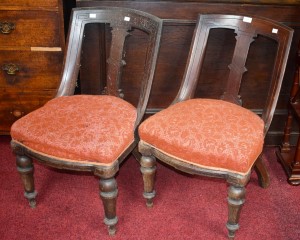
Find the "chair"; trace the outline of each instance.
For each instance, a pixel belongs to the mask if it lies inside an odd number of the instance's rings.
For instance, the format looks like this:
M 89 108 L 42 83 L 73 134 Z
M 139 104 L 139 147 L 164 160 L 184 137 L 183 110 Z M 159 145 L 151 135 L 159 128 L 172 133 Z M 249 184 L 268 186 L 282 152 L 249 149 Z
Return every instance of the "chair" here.
M 29 201 L 31 207 L 36 207 L 36 194 L 34 184 L 32 159 L 37 159 L 40 163 L 60 169 L 91 172 L 100 179 L 100 195 L 103 202 L 105 215 L 104 222 L 108 227 L 109 234 L 115 234 L 118 219 L 116 215 L 116 200 L 118 192 L 115 177 L 121 164 L 138 143 L 137 128 L 143 116 L 149 96 L 155 69 L 159 46 L 162 27 L 162 20 L 149 14 L 136 10 L 121 8 L 81 8 L 73 10 L 67 44 L 67 49 L 64 61 L 61 83 L 56 96 L 42 107 L 32 112 L 15 122 L 11 128 L 12 139 L 11 143 L 12 149 L 16 156 L 17 168 L 23 182 L 25 191 L 25 196 Z M 110 50 L 106 51 L 109 55 L 107 62 L 107 75 L 105 91 L 106 95 L 73 95 L 80 67 L 81 48 L 85 33 L 84 30 L 87 24 L 102 24 L 105 28 L 106 37 Z M 138 49 L 145 54 L 145 61 L 137 66 L 142 68 L 140 79 L 140 95 L 136 108 L 130 103 L 120 98 L 124 93 L 120 90 L 122 69 L 125 64 L 125 54 L 130 50 L 125 44 L 130 37 L 126 38 L 130 34 L 134 35 L 135 31 L 146 36 L 147 42 L 144 49 Z
M 293 30 L 283 25 L 264 18 L 227 15 L 200 15 L 196 27 L 186 69 L 180 89 L 171 106 L 146 119 L 139 127 L 140 140 L 139 145 L 139 151 L 142 155 L 140 161 L 144 184 L 144 196 L 147 201 L 147 206 L 152 206 L 155 194 L 154 185 L 157 158 L 168 165 L 186 173 L 226 179 L 229 185 L 228 194 L 228 204 L 229 212 L 227 226 L 229 239 L 234 239 L 235 233 L 239 227 L 238 222 L 241 208 L 244 203 L 245 195 L 245 187 L 249 180 L 253 165 L 258 174 L 260 185 L 266 188 L 269 184 L 269 177 L 260 155 L 263 148 L 264 138 L 269 128 L 274 113 L 284 73 L 292 38 Z M 245 65 L 250 45 L 258 35 L 262 35 L 276 41 L 278 47 L 266 103 L 261 118 L 251 111 L 241 106 L 241 98 L 239 94 L 242 76 L 246 69 Z M 236 35 L 236 44 L 234 50 L 224 93 L 220 99 L 207 99 L 193 98 L 196 88 L 207 45 L 207 40 L 213 28 L 233 29 Z

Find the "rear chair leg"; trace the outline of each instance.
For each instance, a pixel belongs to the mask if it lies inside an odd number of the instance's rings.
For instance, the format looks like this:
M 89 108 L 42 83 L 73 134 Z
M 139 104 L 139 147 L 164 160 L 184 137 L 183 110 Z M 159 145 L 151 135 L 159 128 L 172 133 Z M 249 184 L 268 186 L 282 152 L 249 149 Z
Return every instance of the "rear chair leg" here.
M 116 215 L 116 202 L 118 193 L 117 184 L 117 183 L 114 177 L 106 179 L 100 179 L 100 196 L 102 200 L 104 208 L 105 214 L 104 222 L 108 227 L 109 236 L 110 235 L 115 235 L 116 231 L 116 225 L 118 221 L 118 219 Z
M 36 206 L 36 199 L 37 192 L 35 191 L 34 182 L 34 178 L 33 174 L 34 170 L 32 159 L 26 156 L 22 155 L 17 155 L 16 157 L 16 161 L 17 169 L 21 177 L 24 187 L 24 195 L 28 200 L 31 208 L 35 208 Z
M 266 167 L 263 161 L 262 156 L 259 156 L 255 164 L 254 168 L 256 173 L 258 177 L 259 185 L 263 188 L 267 188 L 270 184 L 270 178 Z
M 153 197 L 154 199 L 156 192 L 155 194 L 154 186 L 155 182 L 156 166 L 156 160 L 154 156 L 146 156 L 142 155 L 140 163 L 141 165 L 140 169 L 143 176 L 144 187 L 144 191 L 143 195 L 146 200 L 147 200 L 146 203 L 147 207 L 152 207 L 153 205 Z
M 227 224 L 228 234 L 228 239 L 233 240 L 235 236 L 235 232 L 239 229 L 239 225 L 238 223 L 241 209 L 245 201 L 245 188 L 243 187 L 231 185 L 228 190 L 228 220 Z

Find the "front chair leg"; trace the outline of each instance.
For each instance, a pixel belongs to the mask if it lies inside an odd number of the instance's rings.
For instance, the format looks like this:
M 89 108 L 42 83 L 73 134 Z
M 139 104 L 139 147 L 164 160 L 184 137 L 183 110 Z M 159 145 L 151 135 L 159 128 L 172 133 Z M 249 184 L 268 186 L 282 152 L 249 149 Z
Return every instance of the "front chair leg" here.
M 100 196 L 102 200 L 104 208 L 105 214 L 104 222 L 108 227 L 109 236 L 110 235 L 115 235 L 116 231 L 116 225 L 118 221 L 118 219 L 116 215 L 116 201 L 118 193 L 117 184 L 117 183 L 114 177 L 106 179 L 100 179 Z
M 245 189 L 244 187 L 236 186 L 231 185 L 228 190 L 228 212 L 229 210 L 228 217 L 227 227 L 228 231 L 228 239 L 229 239 L 233 240 L 235 236 L 235 232 L 239 229 L 239 225 L 238 223 L 241 209 L 245 201 Z
M 144 187 L 144 191 L 143 195 L 146 200 L 146 203 L 147 207 L 152 207 L 153 205 L 153 197 L 154 199 L 156 193 L 155 192 L 154 188 L 156 169 L 156 160 L 154 156 L 144 156 L 144 154 L 141 158 L 140 162 L 141 166 L 140 169 L 143 176 Z
M 255 164 L 254 168 L 256 173 L 258 177 L 259 185 L 263 188 L 267 188 L 270 184 L 270 178 L 266 167 L 263 161 L 262 156 L 259 156 Z
M 16 161 L 17 169 L 21 177 L 24 187 L 24 196 L 28 199 L 30 207 L 35 209 L 36 205 L 36 197 L 37 193 L 35 190 L 34 183 L 34 179 L 33 175 L 34 169 L 32 161 L 32 159 L 26 156 L 22 155 L 17 155 L 16 157 Z

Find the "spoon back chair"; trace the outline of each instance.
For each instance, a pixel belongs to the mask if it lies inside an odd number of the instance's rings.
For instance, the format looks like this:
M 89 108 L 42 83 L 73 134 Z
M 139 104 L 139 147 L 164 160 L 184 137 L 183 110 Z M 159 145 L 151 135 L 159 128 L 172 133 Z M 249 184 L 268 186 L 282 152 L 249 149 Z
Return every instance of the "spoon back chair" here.
M 266 188 L 269 184 L 269 177 L 261 157 L 265 135 L 269 128 L 274 112 L 282 82 L 292 38 L 293 30 L 281 24 L 264 18 L 229 15 L 200 15 L 197 24 L 194 34 L 187 65 L 179 92 L 170 107 L 165 109 L 145 120 L 139 127 L 140 140 L 139 145 L 139 151 L 142 155 L 140 162 L 144 183 L 144 195 L 148 206 L 152 206 L 155 194 L 154 185 L 156 166 L 156 158 L 177 169 L 186 173 L 226 179 L 229 185 L 228 194 L 228 206 L 229 210 L 227 226 L 229 239 L 233 239 L 236 231 L 239 227 L 238 222 L 241 208 L 245 200 L 245 187 L 249 180 L 253 166 L 258 174 L 260 185 Z M 245 66 L 250 45 L 258 35 L 264 36 L 268 39 L 277 41 L 277 54 L 275 55 L 273 72 L 269 81 L 270 85 L 266 100 L 265 107 L 262 112 L 261 118 L 251 111 L 241 106 L 240 86 L 243 74 L 246 70 Z M 236 40 L 225 90 L 220 99 L 207 99 L 193 98 L 197 85 L 207 47 L 210 31 L 218 28 L 235 30 Z
M 34 186 L 33 169 L 33 158 L 43 164 L 60 169 L 91 172 L 100 178 L 100 195 L 103 202 L 105 215 L 104 222 L 108 227 L 109 234 L 115 234 L 118 219 L 116 215 L 116 200 L 118 192 L 115 177 L 121 163 L 136 146 L 138 142 L 137 129 L 145 111 L 154 74 L 159 47 L 162 27 L 162 20 L 152 15 L 136 10 L 121 8 L 79 8 L 73 10 L 69 31 L 61 81 L 56 97 L 40 108 L 30 113 L 14 123 L 11 129 L 12 140 L 11 145 L 16 157 L 17 168 L 23 182 L 25 191 L 25 196 L 29 201 L 31 207 L 35 207 L 37 193 Z M 82 43 L 85 36 L 85 28 L 89 24 L 101 24 L 105 26 L 107 37 L 107 51 L 100 54 L 108 54 L 106 70 L 107 77 L 104 95 L 73 95 L 80 67 Z M 126 53 L 132 50 L 144 52 L 145 59 L 143 63 L 140 79 L 140 96 L 136 107 L 122 98 L 124 93 L 120 89 L 122 77 L 122 70 L 126 63 Z M 132 48 L 127 47 L 126 43 L 136 31 L 145 35 L 146 45 L 144 49 L 136 47 Z

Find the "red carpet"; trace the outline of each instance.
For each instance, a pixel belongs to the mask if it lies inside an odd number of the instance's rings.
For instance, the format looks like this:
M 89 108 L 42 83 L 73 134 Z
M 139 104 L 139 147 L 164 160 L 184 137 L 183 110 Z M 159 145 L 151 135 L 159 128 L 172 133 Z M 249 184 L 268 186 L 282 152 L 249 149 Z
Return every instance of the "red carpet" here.
M 38 194 L 36 209 L 31 209 L 23 195 L 23 188 L 18 174 L 15 167 L 15 159 L 10 150 L 8 137 L 0 136 L 0 158 L 1 162 L 0 187 L 0 239 L 10 240 L 37 239 L 75 240 L 79 239 L 90 240 L 94 239 L 111 240 L 129 239 L 134 240 L 170 239 L 175 240 L 197 239 L 213 240 L 226 239 L 227 233 L 225 225 L 227 218 L 227 184 L 222 180 L 215 180 L 207 178 L 190 176 L 179 173 L 159 164 L 156 185 L 157 195 L 152 209 L 147 209 L 142 194 L 142 180 L 138 164 L 132 156 L 123 165 L 117 178 L 119 193 L 117 211 L 119 219 L 116 236 L 110 238 L 103 223 L 103 210 L 98 191 L 98 180 L 92 175 L 79 173 L 59 171 L 35 164 L 35 181 Z M 266 148 L 265 153 L 265 158 L 271 177 L 271 186 L 267 189 L 261 189 L 257 183 L 257 178 L 254 172 L 247 188 L 247 196 L 245 205 L 242 211 L 240 222 L 241 227 L 236 236 L 236 240 L 296 240 L 300 239 L 300 187 L 291 187 L 286 181 L 286 177 L 282 168 L 276 160 L 273 148 Z

